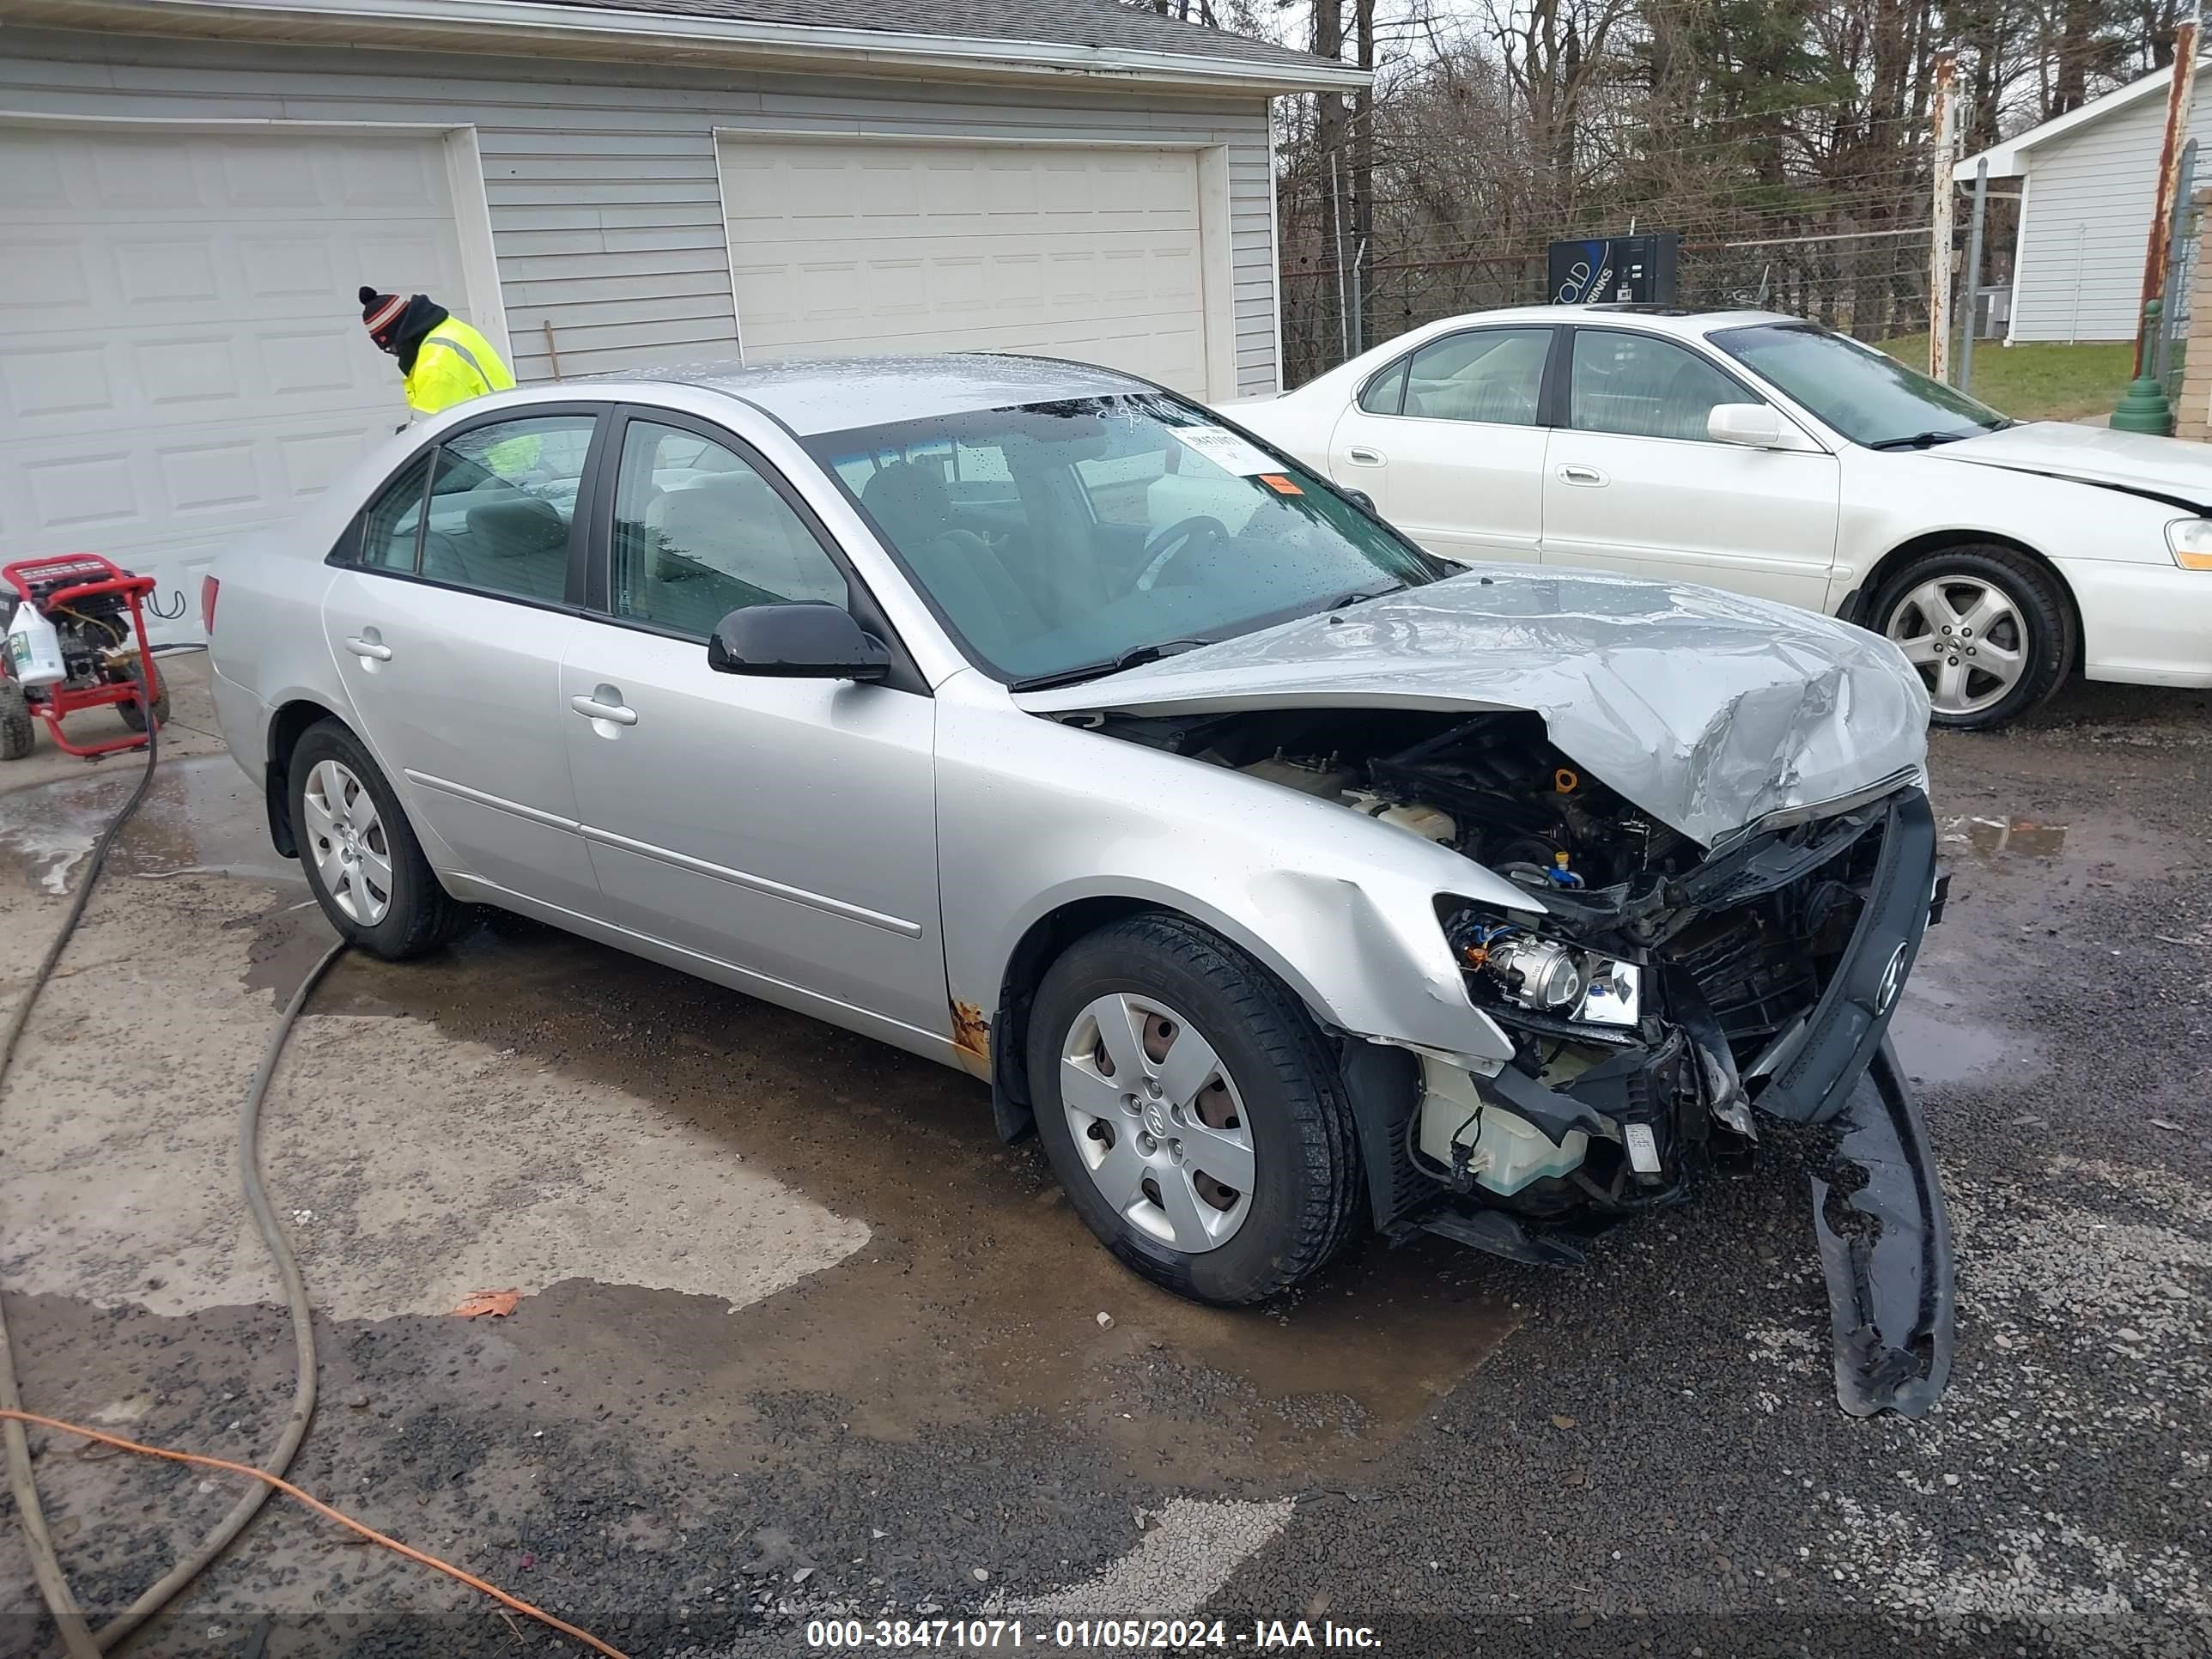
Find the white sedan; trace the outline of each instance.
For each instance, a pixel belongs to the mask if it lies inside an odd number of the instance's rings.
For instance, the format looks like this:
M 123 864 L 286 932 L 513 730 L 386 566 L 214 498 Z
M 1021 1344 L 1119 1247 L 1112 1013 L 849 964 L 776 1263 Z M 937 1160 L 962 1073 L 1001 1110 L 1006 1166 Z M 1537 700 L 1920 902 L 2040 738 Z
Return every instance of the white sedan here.
M 1709 584 L 1848 617 L 1893 639 L 1926 679 L 1937 724 L 1991 727 L 2034 708 L 2075 670 L 2094 679 L 2179 686 L 2212 686 L 2212 451 L 2197 444 L 2065 423 L 2015 422 L 1871 349 L 1808 322 L 1774 313 L 1626 307 L 1534 307 L 1461 316 L 1410 331 L 1282 397 L 1230 404 L 1232 418 L 1370 499 L 1382 515 L 1433 553 L 1463 562 L 1517 560 Z

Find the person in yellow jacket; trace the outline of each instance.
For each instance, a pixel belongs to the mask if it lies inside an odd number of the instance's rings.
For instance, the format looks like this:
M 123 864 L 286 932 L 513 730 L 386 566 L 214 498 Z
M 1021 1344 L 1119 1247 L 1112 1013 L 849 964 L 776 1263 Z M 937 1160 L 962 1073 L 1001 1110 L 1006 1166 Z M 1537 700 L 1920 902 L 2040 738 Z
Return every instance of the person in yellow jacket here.
M 378 348 L 398 359 L 410 408 L 417 417 L 432 415 L 476 397 L 514 387 L 514 376 L 485 336 L 422 294 L 404 298 L 363 286 L 359 291 L 364 325 Z
M 380 293 L 365 284 L 359 290 L 364 324 L 377 347 L 398 360 L 412 418 L 426 417 L 481 395 L 514 388 L 514 376 L 485 336 L 422 294 L 407 297 Z M 502 477 L 521 479 L 539 464 L 542 447 L 536 434 L 527 434 L 494 445 L 483 459 Z

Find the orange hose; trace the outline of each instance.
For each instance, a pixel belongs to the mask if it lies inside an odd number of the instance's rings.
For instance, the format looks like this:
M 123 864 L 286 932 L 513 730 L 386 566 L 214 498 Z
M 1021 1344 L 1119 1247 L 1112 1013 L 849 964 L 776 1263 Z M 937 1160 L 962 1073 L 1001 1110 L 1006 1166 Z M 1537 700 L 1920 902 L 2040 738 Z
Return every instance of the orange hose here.
M 58 1419 L 18 1410 L 0 1409 L 0 1420 L 9 1419 L 81 1437 L 134 1453 L 221 1471 L 259 1480 L 292 1498 L 325 1517 L 405 1558 L 447 1575 L 512 1609 L 532 1618 L 581 1643 L 609 1659 L 629 1659 L 622 1651 L 586 1632 L 439 1559 L 410 1547 L 349 1516 L 281 1478 L 252 1466 L 206 1455 L 143 1444 Z

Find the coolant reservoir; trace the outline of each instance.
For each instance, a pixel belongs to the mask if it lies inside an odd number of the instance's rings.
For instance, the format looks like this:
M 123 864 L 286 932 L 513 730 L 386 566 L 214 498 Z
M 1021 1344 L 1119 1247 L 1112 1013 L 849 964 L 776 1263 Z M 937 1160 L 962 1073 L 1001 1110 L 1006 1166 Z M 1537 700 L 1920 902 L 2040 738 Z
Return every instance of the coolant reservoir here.
M 1511 1195 L 1537 1179 L 1565 1176 L 1583 1163 L 1589 1146 L 1585 1132 L 1570 1130 L 1558 1146 L 1528 1121 L 1508 1110 L 1483 1103 L 1468 1072 L 1445 1062 L 1423 1056 L 1425 1095 L 1421 1106 L 1418 1141 L 1425 1156 L 1447 1169 L 1455 1168 L 1456 1149 L 1466 1148 L 1467 1167 L 1477 1185 L 1503 1195 Z
M 1350 810 L 1408 831 L 1426 839 L 1447 845 L 1455 844 L 1459 835 L 1455 819 L 1440 809 L 1421 802 L 1398 804 L 1367 791 L 1354 790 L 1345 792 L 1344 803 Z

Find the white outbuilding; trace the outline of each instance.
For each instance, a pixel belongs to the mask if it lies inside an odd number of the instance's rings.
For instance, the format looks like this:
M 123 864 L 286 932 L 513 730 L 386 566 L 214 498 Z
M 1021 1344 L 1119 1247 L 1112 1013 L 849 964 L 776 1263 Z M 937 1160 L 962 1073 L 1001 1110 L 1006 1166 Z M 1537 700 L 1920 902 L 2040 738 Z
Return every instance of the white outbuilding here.
M 1954 179 L 1970 186 L 1984 158 L 1992 181 L 2018 179 L 2021 199 L 2006 342 L 2110 341 L 2133 338 L 2140 323 L 2143 265 L 2157 188 L 2172 71 L 2171 68 L 2154 72 L 1956 164 Z M 2200 70 L 2194 85 L 2191 125 L 2198 133 L 2212 135 L 2207 118 L 2212 78 Z

